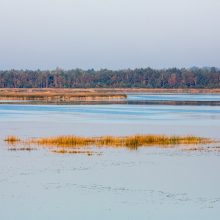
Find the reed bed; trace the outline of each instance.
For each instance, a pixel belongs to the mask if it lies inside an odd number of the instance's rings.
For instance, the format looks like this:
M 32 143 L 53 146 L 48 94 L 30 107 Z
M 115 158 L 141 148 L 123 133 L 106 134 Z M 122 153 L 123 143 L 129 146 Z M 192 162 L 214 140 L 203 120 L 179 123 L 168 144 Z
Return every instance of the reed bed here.
M 117 92 L 113 90 L 110 93 L 110 91 L 90 89 L 64 89 L 60 88 L 52 89 L 43 89 L 37 88 L 39 89 L 34 88 L 30 89 L 18 89 L 20 88 L 14 89 L 9 89 L 11 88 L 7 89 L 0 89 L 0 100 L 33 100 L 42 101 L 61 102 L 84 101 L 91 101 L 98 100 L 96 101 L 108 100 L 123 99 L 122 100 L 127 98 L 127 95 L 125 93 Z
M 14 143 L 19 142 L 22 140 L 16 136 L 11 135 L 11 136 L 6 137 L 4 141 L 8 142 L 9 143 Z
M 175 136 L 155 135 L 136 135 L 132 136 L 123 136 L 125 137 L 115 136 L 88 137 L 70 136 L 62 136 L 43 138 L 34 139 L 29 141 L 29 143 L 42 145 L 62 147 L 86 146 L 92 145 L 97 146 L 104 146 L 121 147 L 136 148 L 142 146 L 149 146 L 156 145 L 165 146 L 169 145 L 192 144 L 201 144 L 210 143 L 211 141 L 210 139 L 193 136 Z

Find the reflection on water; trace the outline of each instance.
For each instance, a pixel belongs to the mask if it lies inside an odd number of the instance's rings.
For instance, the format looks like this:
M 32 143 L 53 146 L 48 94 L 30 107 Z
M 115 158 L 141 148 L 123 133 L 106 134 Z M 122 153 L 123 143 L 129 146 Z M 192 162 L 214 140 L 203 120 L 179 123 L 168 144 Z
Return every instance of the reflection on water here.
M 207 219 L 218 220 L 220 213 L 220 177 L 219 173 L 220 159 L 219 147 L 217 143 L 211 151 L 195 150 L 190 150 L 183 151 L 173 148 L 162 149 L 158 148 L 139 148 L 135 151 L 130 151 L 123 148 L 102 148 L 84 149 L 88 153 L 92 151 L 98 153 L 89 157 L 85 153 L 72 154 L 51 153 L 48 149 L 41 148 L 26 150 L 13 150 L 9 150 L 3 139 L 9 135 L 16 135 L 23 138 L 51 136 L 66 134 L 71 134 L 87 136 L 111 135 L 146 134 L 150 133 L 157 134 L 177 134 L 182 135 L 189 134 L 220 139 L 220 106 L 198 106 L 186 105 L 182 106 L 168 105 L 68 105 L 13 105 L 5 104 L 0 106 L 0 219 L 13 220 L 22 220 L 29 219 L 34 220 L 83 219 L 118 219 L 122 220 L 129 219 L 182 219 Z

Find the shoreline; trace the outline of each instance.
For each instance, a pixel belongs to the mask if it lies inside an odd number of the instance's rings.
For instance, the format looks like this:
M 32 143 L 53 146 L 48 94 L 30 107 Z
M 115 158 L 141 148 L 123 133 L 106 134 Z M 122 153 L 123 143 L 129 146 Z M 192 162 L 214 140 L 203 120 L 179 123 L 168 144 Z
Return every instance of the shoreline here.
M 38 102 L 47 103 L 67 104 L 71 104 L 83 102 L 92 102 L 90 103 L 98 102 L 102 102 L 107 103 L 112 102 L 118 104 L 126 104 L 135 102 L 127 99 L 128 95 L 145 93 L 148 94 L 189 94 L 195 95 L 204 94 L 208 94 L 212 95 L 216 94 L 220 94 L 220 89 L 160 89 L 138 88 L 116 88 L 112 89 L 108 88 L 88 88 L 84 89 L 76 88 L 17 88 L 0 88 L 0 104 L 11 103 L 16 104 L 16 100 L 18 104 L 24 103 L 22 104 L 30 104 L 30 101 L 34 101 L 33 104 L 38 104 Z M 158 103 L 154 101 L 149 101 L 144 104 L 173 104 L 173 101 L 166 101 Z M 183 103 L 186 104 L 191 105 L 198 104 L 191 101 Z M 199 104 L 208 104 L 205 102 L 199 102 Z M 184 104 L 182 103 L 176 102 L 176 104 Z M 214 103 L 215 105 L 219 105 L 219 103 Z M 22 101 L 21 103 L 18 101 Z
M 64 102 L 79 101 L 108 100 L 115 100 L 117 99 L 122 100 L 127 98 L 127 95 L 122 93 L 110 92 L 99 91 L 88 89 L 84 90 L 78 89 L 53 89 L 55 88 L 47 89 L 42 89 L 36 88 L 38 89 L 0 89 L 0 100 L 28 100 L 45 101 Z
M 126 93 L 138 92 L 155 93 L 178 93 L 207 94 L 220 93 L 220 88 L 0 88 L 0 96 L 2 96 L 2 94 L 10 94 L 14 93 L 23 94 L 45 94 L 45 95 L 50 93 L 55 94 L 79 94 L 83 93 L 84 95 L 87 94 L 111 94 L 119 93 L 117 94 Z

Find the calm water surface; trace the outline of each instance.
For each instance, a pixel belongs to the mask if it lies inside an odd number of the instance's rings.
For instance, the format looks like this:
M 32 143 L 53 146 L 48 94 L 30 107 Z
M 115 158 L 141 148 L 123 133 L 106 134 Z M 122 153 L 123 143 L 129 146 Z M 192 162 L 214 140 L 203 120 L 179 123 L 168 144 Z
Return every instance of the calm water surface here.
M 0 219 L 9 220 L 42 220 L 75 219 L 79 220 L 92 219 L 98 220 L 109 219 L 160 219 L 219 219 L 220 213 L 220 176 L 219 172 L 220 162 L 220 152 L 213 152 L 181 151 L 177 149 L 139 148 L 136 152 L 125 149 L 105 148 L 93 149 L 103 155 L 97 155 L 91 156 L 70 154 L 66 155 L 53 153 L 46 149 L 41 149 L 29 152 L 23 151 L 8 151 L 8 147 L 3 140 L 7 135 L 17 135 L 24 138 L 66 134 L 71 134 L 88 136 L 142 134 L 177 134 L 181 135 L 190 134 L 213 138 L 220 140 L 220 106 L 162 105 L 135 105 L 129 104 L 123 105 L 17 105 L 6 104 L 0 105 Z M 133 95 L 128 99 L 142 100 L 157 99 L 188 100 L 192 99 L 197 100 L 219 101 L 219 95 L 210 96 L 204 95 L 197 96 L 183 95 L 173 96 L 167 95 L 150 97 L 153 95 Z
M 132 94 L 128 95 L 128 100 L 136 100 L 157 101 L 220 101 L 220 94 L 175 94 L 171 93 L 159 94 L 153 93 L 150 93 L 146 94 Z

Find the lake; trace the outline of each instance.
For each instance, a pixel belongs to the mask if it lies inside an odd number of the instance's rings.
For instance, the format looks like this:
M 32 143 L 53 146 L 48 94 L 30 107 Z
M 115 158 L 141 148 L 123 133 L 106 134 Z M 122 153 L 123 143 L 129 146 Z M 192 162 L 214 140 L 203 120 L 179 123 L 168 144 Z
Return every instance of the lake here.
M 126 219 L 168 219 L 172 220 L 181 219 L 219 219 L 220 213 L 220 176 L 219 172 L 220 162 L 220 151 L 186 151 L 175 148 L 141 147 L 136 150 L 131 150 L 124 148 L 91 147 L 96 154 L 89 156 L 82 154 L 61 154 L 53 153 L 48 149 L 40 147 L 32 151 L 10 151 L 3 139 L 9 135 L 15 135 L 22 138 L 43 137 L 58 135 L 71 135 L 90 136 L 113 135 L 150 134 L 181 135 L 195 135 L 220 140 L 220 95 L 160 94 L 129 94 L 124 103 L 119 102 L 107 103 L 84 103 L 72 105 L 57 105 L 53 104 L 33 105 L 27 105 L 20 103 L 11 104 L 5 103 L 0 105 L 0 219 L 11 220 L 43 220 L 54 219 L 76 220 L 94 219 L 99 220 Z M 217 142 L 214 147 L 220 147 Z

